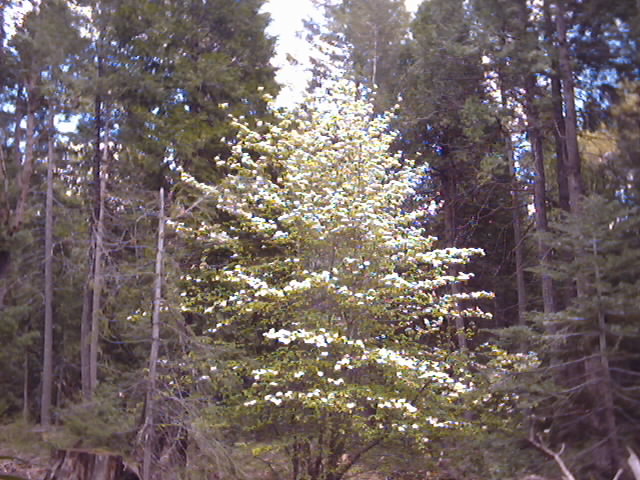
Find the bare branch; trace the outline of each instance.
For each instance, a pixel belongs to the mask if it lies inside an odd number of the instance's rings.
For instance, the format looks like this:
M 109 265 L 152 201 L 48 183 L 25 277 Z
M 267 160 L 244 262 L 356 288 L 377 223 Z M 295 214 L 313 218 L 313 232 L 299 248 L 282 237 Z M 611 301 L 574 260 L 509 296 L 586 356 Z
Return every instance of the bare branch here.
M 534 430 L 533 421 L 530 429 L 529 440 L 534 446 L 553 459 L 562 471 L 564 480 L 576 480 L 570 470 L 569 470 L 561 456 L 565 448 L 565 444 L 562 445 L 560 451 L 554 452 L 551 448 L 544 444 L 539 434 L 535 434 Z
M 629 454 L 629 458 L 628 456 L 627 462 L 634 476 L 635 480 L 640 480 L 640 460 L 635 452 L 631 448 L 627 447 Z

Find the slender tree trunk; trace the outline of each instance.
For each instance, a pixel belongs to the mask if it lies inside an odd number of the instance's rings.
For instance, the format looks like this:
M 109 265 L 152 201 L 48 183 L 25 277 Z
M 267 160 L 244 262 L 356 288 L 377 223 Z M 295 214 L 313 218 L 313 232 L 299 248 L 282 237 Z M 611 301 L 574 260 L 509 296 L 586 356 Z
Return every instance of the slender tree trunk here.
M 580 203 L 585 191 L 581 170 L 581 160 L 579 152 L 577 129 L 577 115 L 575 101 L 575 93 L 572 63 L 567 36 L 567 26 L 565 0 L 556 0 L 556 26 L 558 41 L 559 70 L 562 81 L 562 89 L 564 101 L 565 121 L 565 139 L 567 158 L 567 169 L 570 211 L 575 214 L 580 212 Z M 575 280 L 577 298 L 587 294 L 584 278 L 579 274 Z M 574 256 L 579 258 L 584 252 L 575 251 Z
M 163 275 L 165 223 L 164 188 L 160 187 L 159 194 L 158 233 L 156 258 L 154 295 L 152 321 L 151 347 L 149 359 L 149 374 L 145 418 L 145 440 L 143 464 L 143 480 L 150 480 L 152 476 L 152 454 L 155 436 L 154 402 L 156 393 L 157 367 L 160 338 L 160 313 L 162 302 L 162 293 Z
M 81 324 L 81 344 L 80 348 L 81 360 L 81 380 L 84 400 L 90 401 L 93 396 L 95 385 L 93 371 L 94 366 L 93 355 L 96 354 L 95 370 L 95 378 L 97 383 L 97 339 L 94 346 L 93 331 L 92 326 L 99 312 L 95 311 L 100 307 L 93 302 L 96 298 L 100 299 L 100 292 L 95 292 L 96 282 L 96 268 L 98 256 L 98 245 L 97 238 L 99 218 L 101 214 L 103 190 L 102 179 L 102 155 L 101 146 L 103 126 L 102 117 L 102 99 L 100 93 L 100 84 L 102 73 L 102 59 L 99 54 L 97 61 L 97 91 L 94 100 L 95 131 L 94 142 L 93 177 L 93 205 L 89 219 L 90 229 L 89 266 L 83 294 L 83 306 Z
M 606 334 L 606 321 L 604 309 L 601 303 L 602 295 L 602 283 L 600 271 L 598 263 L 598 252 L 596 239 L 594 238 L 592 244 L 592 253 L 594 261 L 594 267 L 598 313 L 599 341 L 599 351 L 601 375 L 600 378 L 600 394 L 596 400 L 596 404 L 602 402 L 609 454 L 609 466 L 612 472 L 616 470 L 621 463 L 622 459 L 622 454 L 615 415 L 615 406 L 613 394 L 614 384 L 611 375 L 608 356 L 608 350 Z
M 564 99 L 565 121 L 565 135 L 567 158 L 567 166 L 570 208 L 573 213 L 578 212 L 581 198 L 584 193 L 584 185 L 581 173 L 581 161 L 579 151 L 577 132 L 577 117 L 575 101 L 575 93 L 573 71 L 567 36 L 566 14 L 564 0 L 556 0 L 556 25 L 558 41 L 559 69 L 562 82 L 562 91 Z
M 520 194 L 520 185 L 516 175 L 515 164 L 513 156 L 513 148 L 510 131 L 505 132 L 506 153 L 509 165 L 510 178 L 511 182 L 512 214 L 514 241 L 515 258 L 516 270 L 516 281 L 518 301 L 518 325 L 524 325 L 527 301 L 526 285 L 524 271 L 524 248 L 521 209 L 522 211 L 522 202 Z
M 454 167 L 443 172 L 442 177 L 444 198 L 445 228 L 448 247 L 457 247 L 457 224 L 455 202 L 457 195 L 456 173 Z M 464 318 L 459 313 L 459 307 L 454 315 L 454 322 L 459 349 L 464 351 L 467 347 L 467 339 L 466 339 Z M 456 282 L 451 284 L 451 294 L 455 296 L 461 293 L 460 284 Z M 457 276 L 459 272 L 458 266 L 454 264 L 449 267 L 449 275 L 453 276 Z
M 27 425 L 30 419 L 29 410 L 29 360 L 28 351 L 25 350 L 24 354 L 23 369 L 23 409 L 22 414 L 24 423 Z
M 568 176 L 566 163 L 567 154 L 565 141 L 566 137 L 565 118 L 563 108 L 562 86 L 559 74 L 559 65 L 554 37 L 555 30 L 550 7 L 549 0 L 545 0 L 544 5 L 545 33 L 547 39 L 548 47 L 551 52 L 551 60 L 552 72 L 550 76 L 551 90 L 551 95 L 553 114 L 553 130 L 556 154 L 556 172 L 558 188 L 558 198 L 560 208 L 566 211 L 570 211 Z
M 558 188 L 558 199 L 560 208 L 565 211 L 570 211 L 569 185 L 567 169 L 567 156 L 565 139 L 566 135 L 565 120 L 563 111 L 562 92 L 562 88 L 560 78 L 555 74 L 551 76 L 551 86 L 552 102 L 554 118 L 554 136 L 556 155 L 556 173 Z
M 91 308 L 93 295 L 91 286 L 93 277 L 93 264 L 94 266 L 93 256 L 95 251 L 93 231 L 91 231 L 90 245 L 89 250 L 89 265 L 83 293 L 83 303 L 81 321 L 80 346 L 81 366 L 81 384 L 83 397 L 86 401 L 90 401 L 92 397 L 90 378 L 90 349 L 91 327 L 91 319 L 92 315 Z
M 104 234 L 104 197 L 106 180 L 103 173 L 99 173 L 100 196 L 97 223 L 95 227 L 95 245 L 93 274 L 92 295 L 91 326 L 89 356 L 89 369 L 90 393 L 92 399 L 97 386 L 98 359 L 100 324 L 102 310 L 101 303 L 103 276 Z M 108 150 L 105 137 L 105 143 L 103 153 L 105 158 L 108 154 Z
M 541 271 L 541 287 L 544 313 L 551 313 L 556 310 L 554 289 L 552 280 L 548 272 L 551 249 L 542 238 L 548 231 L 547 207 L 546 198 L 547 191 L 544 158 L 544 147 L 541 129 L 541 122 L 536 101 L 536 78 L 534 72 L 526 71 L 524 75 L 524 107 L 527 123 L 527 131 L 531 147 L 536 175 L 534 186 L 534 197 L 536 228 L 538 235 L 538 254 Z M 529 15 L 529 8 L 526 0 L 519 0 L 519 13 L 523 29 L 520 33 L 524 40 L 533 41 L 529 33 L 530 22 Z
M 53 107 L 50 107 L 48 118 L 48 153 L 47 186 L 45 216 L 45 297 L 44 339 L 41 408 L 41 425 L 48 428 L 51 423 L 51 409 L 53 378 L 53 274 L 52 270 L 53 252 L 53 181 L 55 160 L 54 155 L 54 116 Z
M 541 280 L 543 304 L 544 313 L 551 313 L 555 311 L 554 293 L 552 280 L 548 272 L 549 258 L 551 250 L 542 237 L 548 230 L 548 225 L 546 199 L 546 181 L 544 161 L 544 147 L 540 130 L 540 121 L 535 103 L 535 77 L 531 74 L 527 74 L 525 81 L 526 92 L 525 97 L 525 108 L 527 117 L 529 138 L 531 143 L 536 173 L 536 180 L 534 186 L 534 196 L 536 227 L 539 234 L 538 239 L 539 261 L 542 269 Z

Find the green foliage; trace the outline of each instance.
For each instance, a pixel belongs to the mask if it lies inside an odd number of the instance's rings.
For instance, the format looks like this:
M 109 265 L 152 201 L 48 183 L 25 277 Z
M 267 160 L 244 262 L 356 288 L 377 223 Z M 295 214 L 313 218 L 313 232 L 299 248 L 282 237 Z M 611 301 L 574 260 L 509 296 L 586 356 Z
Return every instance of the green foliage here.
M 637 302 L 640 289 L 637 268 L 640 257 L 640 213 L 636 207 L 595 195 L 584 198 L 579 215 L 567 215 L 552 225 L 551 244 L 560 255 L 564 254 L 572 260 L 553 263 L 551 272 L 555 278 L 575 280 L 579 293 L 565 310 L 544 317 L 544 329 L 550 341 L 547 352 L 552 368 L 549 373 L 557 387 L 546 391 L 547 399 L 539 402 L 536 413 L 544 418 L 552 442 L 561 442 L 571 438 L 572 451 L 568 452 L 570 462 L 576 461 L 578 471 L 597 471 L 604 476 L 614 472 L 622 462 L 622 446 L 633 444 L 637 411 L 638 398 L 635 378 L 638 374 L 637 357 L 634 338 L 638 338 L 640 313 Z M 577 459 L 586 448 L 592 452 L 590 459 Z
M 310 25 L 316 32 L 315 44 L 326 42 L 338 51 L 328 55 L 333 60 L 327 64 L 318 59 L 315 64 L 315 83 L 339 63 L 344 66 L 345 74 L 354 81 L 375 93 L 374 100 L 376 111 L 380 112 L 395 105 L 400 93 L 403 70 L 402 64 L 406 54 L 406 36 L 409 24 L 409 17 L 403 0 L 347 0 L 338 2 L 326 2 L 321 4 L 328 24 L 323 29 L 318 25 Z
M 237 116 L 244 115 L 257 118 L 264 114 L 265 106 L 257 89 L 261 85 L 267 93 L 276 94 L 278 87 L 274 80 L 275 70 L 270 64 L 275 42 L 264 33 L 270 18 L 260 11 L 264 0 L 233 2 L 221 0 L 165 2 L 161 5 L 153 1 L 130 2 L 114 11 L 114 40 L 119 47 L 117 53 L 123 62 L 116 65 L 112 81 L 124 113 L 121 133 L 128 159 L 133 165 L 132 175 L 136 174 L 136 167 L 146 172 L 140 180 L 154 190 L 163 176 L 170 174 L 169 163 L 176 163 L 201 179 L 214 180 L 218 175 L 209 160 L 217 155 L 228 156 L 228 150 L 223 139 L 233 137 L 235 133 L 227 120 L 224 104 Z
M 293 113 L 277 113 L 278 123 L 264 125 L 255 131 L 239 120 L 239 138 L 229 159 L 216 160 L 229 174 L 217 186 L 202 184 L 185 174 L 184 179 L 204 194 L 218 215 L 216 222 L 197 225 L 179 224 L 177 228 L 200 239 L 208 249 L 185 278 L 184 310 L 208 320 L 205 333 L 214 348 L 237 352 L 212 364 L 205 376 L 215 388 L 234 375 L 243 389 L 222 394 L 225 418 L 253 433 L 256 440 L 276 432 L 267 449 L 287 451 L 298 479 L 303 468 L 311 478 L 341 478 L 353 465 L 339 460 L 345 453 L 356 461 L 377 448 L 405 448 L 436 456 L 438 441 L 453 432 L 473 430 L 468 414 L 484 403 L 473 382 L 490 382 L 475 377 L 471 369 L 495 370 L 481 365 L 478 356 L 452 350 L 444 318 L 455 314 L 478 318 L 486 315 L 472 305 L 457 311 L 457 305 L 489 296 L 487 292 L 447 294 L 446 286 L 468 280 L 469 274 L 446 275 L 450 264 L 465 265 L 478 249 L 438 249 L 416 222 L 425 212 L 406 212 L 402 207 L 416 184 L 419 174 L 410 161 L 388 151 L 396 135 L 388 129 L 390 114 L 376 116 L 351 84 L 331 85 L 332 96 L 315 98 Z
M 68 448 L 80 444 L 84 447 L 104 448 L 124 453 L 128 453 L 134 446 L 137 429 L 137 422 L 141 414 L 141 404 L 131 403 L 130 392 L 125 393 L 117 389 L 118 385 L 108 385 L 100 390 L 94 401 L 90 404 L 79 404 L 71 405 L 59 413 L 65 427 L 64 434 L 55 439 L 57 448 Z

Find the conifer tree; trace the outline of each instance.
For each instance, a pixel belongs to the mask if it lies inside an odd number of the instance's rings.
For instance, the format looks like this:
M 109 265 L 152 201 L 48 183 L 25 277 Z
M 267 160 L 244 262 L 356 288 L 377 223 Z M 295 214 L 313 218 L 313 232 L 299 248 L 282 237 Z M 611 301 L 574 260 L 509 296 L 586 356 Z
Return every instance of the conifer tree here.
M 403 71 L 402 62 L 406 54 L 406 41 L 409 23 L 409 17 L 403 0 L 342 0 L 334 2 L 317 2 L 324 10 L 326 26 L 322 27 L 316 24 L 307 25 L 316 35 L 310 35 L 311 39 L 327 42 L 336 50 L 331 56 L 334 64 L 337 60 L 344 66 L 345 72 L 352 80 L 374 92 L 376 109 L 382 111 L 395 105 L 399 96 Z M 316 60 L 315 74 L 317 79 L 327 67 Z

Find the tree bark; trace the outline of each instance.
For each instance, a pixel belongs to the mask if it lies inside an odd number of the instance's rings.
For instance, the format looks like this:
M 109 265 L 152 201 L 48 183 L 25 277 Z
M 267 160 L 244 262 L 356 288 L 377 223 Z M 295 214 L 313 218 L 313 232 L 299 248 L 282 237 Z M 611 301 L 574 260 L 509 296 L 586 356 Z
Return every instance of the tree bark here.
M 72 450 L 58 450 L 55 455 L 54 466 L 50 474 L 46 478 L 46 480 L 123 480 L 126 478 L 137 478 L 137 476 L 125 472 L 125 468 L 122 456 L 102 452 L 98 452 L 70 449 Z
M 562 84 L 559 74 L 559 65 L 554 37 L 555 30 L 551 13 L 549 0 L 545 0 L 544 5 L 545 34 L 550 52 L 552 71 L 550 76 L 552 108 L 553 112 L 553 130 L 556 154 L 556 173 L 558 189 L 558 200 L 560 208 L 566 211 L 570 211 L 568 180 L 566 162 L 567 157 L 565 140 L 566 138 L 565 118 L 563 108 Z
M 541 287 L 544 313 L 551 313 L 556 310 L 554 289 L 552 280 L 548 273 L 549 258 L 551 250 L 542 237 L 548 232 L 547 206 L 546 201 L 547 192 L 544 159 L 544 146 L 541 128 L 541 122 L 536 100 L 536 77 L 534 71 L 525 71 L 524 76 L 524 107 L 527 124 L 527 132 L 530 142 L 536 176 L 534 184 L 534 200 L 537 237 L 539 262 L 541 269 Z M 519 7 L 519 13 L 522 26 L 521 34 L 524 40 L 537 41 L 529 36 L 530 21 L 529 16 L 529 8 L 526 0 L 520 0 Z
M 143 461 L 143 480 L 148 480 L 152 479 L 153 467 L 152 454 L 155 435 L 154 403 L 156 392 L 157 371 L 160 337 L 160 314 L 162 302 L 163 269 L 164 255 L 165 221 L 164 188 L 160 187 L 159 194 L 158 233 L 155 272 L 155 279 L 152 322 L 151 347 L 149 359 L 149 374 L 144 428 L 145 432 L 144 437 L 145 441 Z
M 609 450 L 609 466 L 611 471 L 615 471 L 621 463 L 622 458 L 622 454 L 615 415 L 615 406 L 613 394 L 614 385 L 609 364 L 609 355 L 606 334 L 606 321 L 604 309 L 602 302 L 602 282 L 598 259 L 599 253 L 597 247 L 597 242 L 594 237 L 592 244 L 592 252 L 594 263 L 594 270 L 596 286 L 599 340 L 599 351 L 601 375 L 600 378 L 600 395 L 595 399 L 597 403 L 602 402 Z
M 513 156 L 513 147 L 510 132 L 505 131 L 505 145 L 508 162 L 511 187 L 512 209 L 512 218 L 513 226 L 517 292 L 518 302 L 518 325 L 524 325 L 527 301 L 526 285 L 524 271 L 524 250 L 522 230 L 522 215 L 521 217 L 522 203 L 520 193 L 520 185 L 516 175 L 515 164 Z
M 548 225 L 546 199 L 546 181 L 544 159 L 544 147 L 540 130 L 540 121 L 535 101 L 535 77 L 531 74 L 526 74 L 525 83 L 525 107 L 528 125 L 527 129 L 531 144 L 537 178 L 534 184 L 534 198 L 536 225 L 538 236 L 538 249 L 541 272 L 541 282 L 544 313 L 551 313 L 555 311 L 555 303 L 552 279 L 548 273 L 549 257 L 551 250 L 542 237 L 548 230 Z
M 102 57 L 98 54 L 97 63 L 97 89 L 94 100 L 94 131 L 93 184 L 93 203 L 89 219 L 90 229 L 89 266 L 86 283 L 84 288 L 82 318 L 81 323 L 81 344 L 80 348 L 81 360 L 81 381 L 84 399 L 88 401 L 92 400 L 95 384 L 92 370 L 94 365 L 92 361 L 94 352 L 97 356 L 97 349 L 93 348 L 93 325 L 95 316 L 98 315 L 94 301 L 96 297 L 100 298 L 100 291 L 96 296 L 95 287 L 96 273 L 95 268 L 98 255 L 97 234 L 102 202 L 103 189 L 102 180 L 102 154 L 101 145 L 103 128 L 102 109 L 103 104 L 100 89 L 100 85 L 102 73 Z
M 563 0 L 556 0 L 556 26 L 558 41 L 559 69 L 562 82 L 562 91 L 564 100 L 565 120 L 565 138 L 567 157 L 567 167 L 570 209 L 574 213 L 578 212 L 581 199 L 585 191 L 581 171 L 581 161 L 579 151 L 577 132 L 577 117 L 575 101 L 575 93 L 573 71 L 567 36 L 566 8 Z
M 45 216 L 45 277 L 44 331 L 43 364 L 42 381 L 41 412 L 40 419 L 42 426 L 47 427 L 51 425 L 51 409 L 53 378 L 53 275 L 52 271 L 53 251 L 53 181 L 55 161 L 54 154 L 54 113 L 51 106 L 48 116 L 48 151 L 47 184 Z
M 95 252 L 93 232 L 91 233 L 89 252 L 89 265 L 83 293 L 83 301 L 81 321 L 80 346 L 81 366 L 81 386 L 83 397 L 86 401 L 91 400 L 90 367 L 90 346 L 91 324 L 91 318 L 92 290 L 91 286 L 93 275 L 93 252 Z
M 103 277 L 104 231 L 104 195 L 106 182 L 103 174 L 100 172 L 100 197 L 99 201 L 97 223 L 95 227 L 95 244 L 92 293 L 91 326 L 89 352 L 89 372 L 90 398 L 93 398 L 97 387 L 98 357 L 100 325 L 101 315 L 101 301 Z M 106 157 L 108 150 L 105 138 L 105 144 L 103 147 L 103 156 Z

